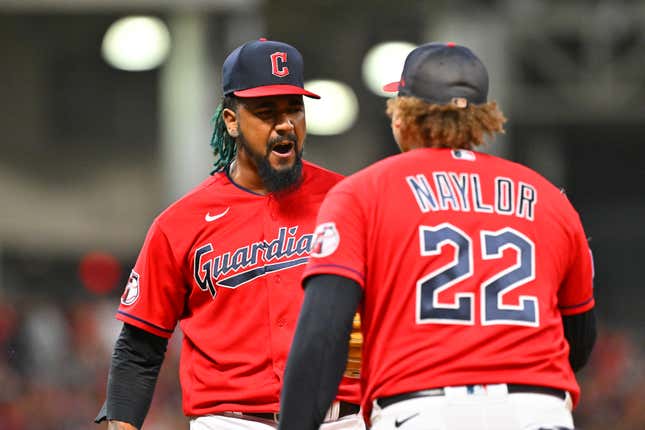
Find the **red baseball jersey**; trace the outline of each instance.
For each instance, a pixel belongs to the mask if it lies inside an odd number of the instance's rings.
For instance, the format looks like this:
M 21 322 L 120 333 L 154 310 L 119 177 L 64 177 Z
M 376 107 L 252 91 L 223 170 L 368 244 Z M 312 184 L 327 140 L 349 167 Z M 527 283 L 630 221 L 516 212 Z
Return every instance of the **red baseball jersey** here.
M 170 338 L 178 320 L 183 334 L 180 370 L 184 413 L 190 417 L 226 411 L 259 412 L 278 412 L 283 372 L 304 294 L 300 286 L 300 278 L 308 258 L 318 209 L 326 193 L 342 176 L 304 161 L 302 184 L 295 190 L 283 195 L 259 195 L 235 185 L 225 173 L 217 173 L 165 210 L 152 224 L 122 297 L 116 318 L 162 337 Z M 338 399 L 359 404 L 359 381 L 346 379 L 339 389 Z
M 536 172 L 504 159 L 472 151 L 424 148 L 393 156 L 348 177 L 330 191 L 319 213 L 311 259 L 302 278 L 316 274 L 336 274 L 355 280 L 364 290 L 361 314 L 364 339 L 362 373 L 364 412 L 368 418 L 374 398 L 436 387 L 494 383 L 513 383 L 555 387 L 569 391 L 576 403 L 580 392 L 568 360 L 569 347 L 564 337 L 561 316 L 585 312 L 594 306 L 591 253 L 578 215 L 564 194 Z

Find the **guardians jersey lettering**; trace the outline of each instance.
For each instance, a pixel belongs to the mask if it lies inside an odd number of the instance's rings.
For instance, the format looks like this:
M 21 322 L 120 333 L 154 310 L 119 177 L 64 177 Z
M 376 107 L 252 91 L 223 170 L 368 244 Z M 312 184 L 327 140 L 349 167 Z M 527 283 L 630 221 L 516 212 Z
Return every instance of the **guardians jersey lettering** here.
M 480 175 L 475 173 L 467 173 L 445 172 L 433 172 L 431 184 L 423 173 L 404 178 L 413 194 L 419 208 L 423 213 L 449 210 L 466 212 L 470 212 L 472 207 L 474 212 L 489 213 L 494 213 L 502 215 L 511 215 L 533 221 L 535 209 L 538 199 L 537 191 L 534 187 L 523 182 L 500 176 L 494 178 L 494 198 L 492 202 L 488 202 L 484 199 L 482 188 L 489 189 L 488 184 L 482 184 Z
M 288 228 L 284 227 L 279 228 L 278 237 L 271 241 L 256 242 L 237 249 L 233 253 L 229 252 L 209 258 L 208 254 L 212 252 L 214 246 L 210 243 L 197 248 L 194 254 L 194 279 L 201 290 L 210 292 L 214 299 L 217 293 L 214 285 L 230 288 L 236 288 L 241 285 L 269 273 L 307 263 L 308 257 L 268 264 L 272 261 L 296 256 L 309 255 L 313 234 L 306 234 L 296 237 L 298 226 Z M 259 261 L 265 264 L 220 280 L 220 277 L 230 272 L 256 265 Z
M 289 193 L 277 195 L 258 195 L 236 186 L 224 172 L 214 174 L 159 215 L 149 230 L 134 268 L 137 275 L 130 279 L 128 290 L 117 314 L 118 319 L 159 336 L 169 338 L 178 322 L 183 336 L 180 369 L 183 409 L 186 416 L 199 416 L 230 411 L 255 412 L 278 411 L 284 369 L 304 294 L 299 281 L 309 255 L 317 212 L 327 191 L 342 179 L 341 175 L 326 170 L 303 160 L 303 177 L 301 185 Z M 340 384 L 337 400 L 359 403 L 359 381 L 347 379 Z M 204 218 L 225 212 L 224 216 L 211 223 Z

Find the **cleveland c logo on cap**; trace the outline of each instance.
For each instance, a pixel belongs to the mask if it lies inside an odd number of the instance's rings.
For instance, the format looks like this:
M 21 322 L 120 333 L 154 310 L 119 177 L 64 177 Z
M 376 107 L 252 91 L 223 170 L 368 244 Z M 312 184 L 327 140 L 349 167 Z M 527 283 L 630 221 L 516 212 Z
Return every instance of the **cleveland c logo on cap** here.
M 286 65 L 287 59 L 287 52 L 276 52 L 270 55 L 271 60 L 272 70 L 272 74 L 279 77 L 283 77 L 289 75 L 289 69 Z

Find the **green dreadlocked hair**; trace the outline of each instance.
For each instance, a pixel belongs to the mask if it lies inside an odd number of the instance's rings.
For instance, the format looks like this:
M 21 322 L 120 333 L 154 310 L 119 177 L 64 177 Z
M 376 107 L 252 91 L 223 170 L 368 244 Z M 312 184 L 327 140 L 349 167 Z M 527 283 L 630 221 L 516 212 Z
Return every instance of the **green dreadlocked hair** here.
M 236 154 L 236 147 L 235 140 L 228 132 L 222 116 L 223 110 L 227 108 L 231 109 L 235 109 L 236 105 L 236 98 L 233 96 L 225 96 L 217 108 L 211 120 L 214 126 L 214 128 L 210 143 L 215 159 L 213 164 L 214 168 L 211 172 L 211 174 L 223 171 L 229 166 Z

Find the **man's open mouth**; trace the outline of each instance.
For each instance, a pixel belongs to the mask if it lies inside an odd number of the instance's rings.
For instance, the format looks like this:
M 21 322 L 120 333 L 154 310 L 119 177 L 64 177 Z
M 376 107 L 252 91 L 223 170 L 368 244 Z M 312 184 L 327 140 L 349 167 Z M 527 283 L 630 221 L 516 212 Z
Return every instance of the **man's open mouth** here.
M 283 155 L 289 154 L 293 149 L 295 145 L 293 142 L 289 141 L 284 141 L 280 143 L 279 143 L 274 146 L 273 145 L 272 151 Z

